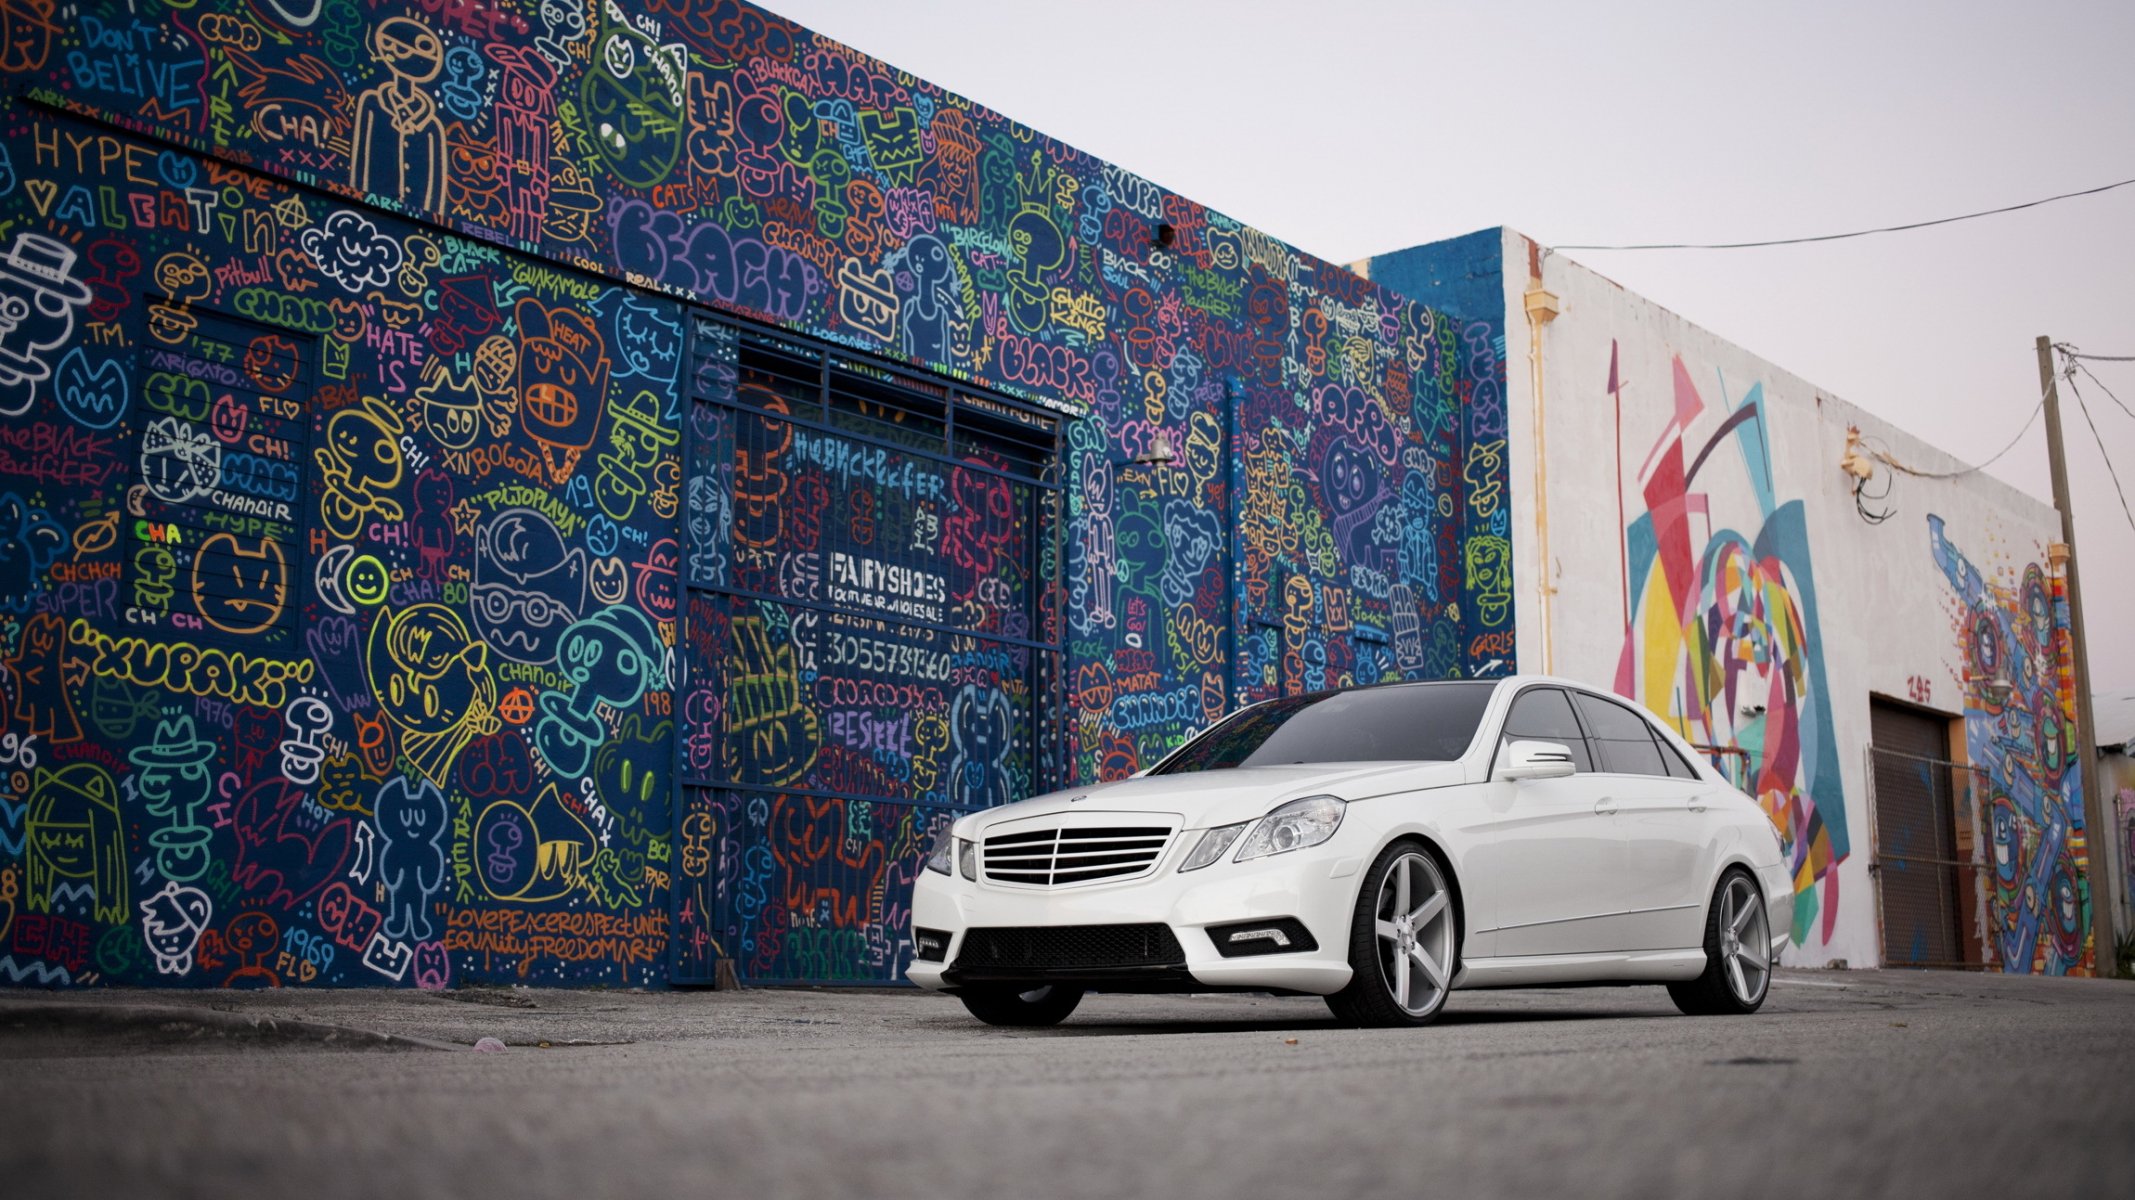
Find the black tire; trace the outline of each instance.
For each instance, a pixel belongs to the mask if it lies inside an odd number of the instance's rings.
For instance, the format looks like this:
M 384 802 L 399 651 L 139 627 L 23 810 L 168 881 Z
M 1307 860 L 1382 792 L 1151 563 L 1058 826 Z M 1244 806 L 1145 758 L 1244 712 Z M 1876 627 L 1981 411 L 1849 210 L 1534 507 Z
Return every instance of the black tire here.
M 1695 1016 L 1746 1015 L 1758 1011 L 1770 991 L 1770 939 L 1762 892 L 1749 872 L 1737 867 L 1724 872 L 1709 903 L 1704 935 L 1705 971 L 1694 980 L 1668 983 L 1669 995 L 1682 1013 Z M 1724 927 L 1731 892 L 1738 899 L 1745 887 L 1756 908 L 1745 921 L 1745 929 L 1754 929 L 1765 963 L 1762 973 L 1754 973 L 1743 966 L 1744 953 L 1729 948 L 1729 931 Z M 1734 938 L 1731 943 L 1738 946 L 1747 939 Z M 1754 958 L 1760 955 L 1752 948 L 1746 957 Z
M 1434 849 L 1415 841 L 1398 841 L 1382 852 L 1364 876 L 1353 911 L 1348 958 L 1354 972 L 1348 986 L 1324 999 L 1335 1017 L 1347 1025 L 1373 1027 L 1418 1027 L 1430 1024 L 1443 1010 L 1453 975 L 1457 974 L 1461 931 L 1457 889 L 1451 871 Z M 1396 983 L 1389 979 L 1379 929 L 1383 896 L 1389 877 L 1398 866 L 1414 870 L 1426 865 L 1429 870 L 1416 873 L 1433 878 L 1444 899 L 1441 912 L 1448 937 L 1438 938 L 1438 916 L 1419 923 L 1415 942 L 1434 941 L 1444 960 L 1433 964 L 1438 968 L 1434 997 L 1421 1005 L 1405 1005 L 1398 997 Z M 1422 981 L 1412 975 L 1412 986 Z
M 1046 1027 L 1058 1024 L 1073 1012 L 1084 995 L 1084 988 L 1061 985 L 1040 985 L 1035 987 L 1013 984 L 970 985 L 958 991 L 957 996 L 973 1016 L 991 1025 L 1013 1027 Z

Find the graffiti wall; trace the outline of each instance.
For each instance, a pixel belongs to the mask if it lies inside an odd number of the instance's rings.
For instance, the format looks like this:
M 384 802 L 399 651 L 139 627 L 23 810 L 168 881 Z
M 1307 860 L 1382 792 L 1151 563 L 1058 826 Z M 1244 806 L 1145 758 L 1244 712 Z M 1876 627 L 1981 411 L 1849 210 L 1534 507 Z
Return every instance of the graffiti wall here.
M 1795 876 L 1793 935 L 1796 944 L 1831 941 L 1839 911 L 1839 864 L 1848 856 L 1849 837 L 1803 502 L 1776 498 L 1761 383 L 1751 383 L 1738 399 L 1728 399 L 1724 375 L 1707 377 L 1717 400 L 1710 407 L 1680 355 L 1671 361 L 1669 388 L 1673 408 L 1658 439 L 1643 455 L 1636 491 L 1644 509 L 1624 529 L 1622 570 L 1631 608 L 1614 680 L 1614 689 L 1667 719 L 1688 743 L 1710 749 L 1716 765 L 1759 801 L 1778 829 Z M 1624 386 L 1613 345 L 1606 394 L 1614 398 Z
M 1968 761 L 1979 770 L 1986 794 L 1980 796 L 1988 848 L 1988 937 L 2001 970 L 2017 973 L 2088 973 L 2092 967 L 2091 884 L 2076 723 L 2067 597 L 2061 580 L 2036 561 L 1989 578 L 1949 537 L 1942 517 L 1927 516 L 1931 557 L 1946 581 L 1952 623 L 1964 668 L 1964 727 Z
M 1795 903 L 1787 961 L 1808 966 L 1877 964 L 1882 950 L 1870 781 L 1871 697 L 1967 721 L 1975 756 L 2008 795 L 1995 829 L 2024 883 L 2001 899 L 2025 963 L 2046 969 L 2055 922 L 2075 919 L 2053 896 L 2070 828 L 2052 815 L 2081 811 L 2058 787 L 2052 706 L 2051 658 L 1997 665 L 2019 696 L 1983 713 L 1978 670 L 1934 615 L 1953 591 L 1940 560 L 1919 554 L 1918 521 L 1931 512 L 1946 520 L 1949 545 L 2045 545 L 2059 529 L 2052 508 L 1962 464 L 1938 448 L 1512 230 L 1500 228 L 1370 259 L 1363 269 L 1398 292 L 1505 323 L 1518 364 L 1506 377 L 1518 666 L 1613 688 L 1667 720 L 1769 814 L 1794 867 Z M 2024 624 L 2018 573 L 1961 593 L 1967 610 L 2017 613 L 1987 620 L 1996 647 L 2048 649 L 2043 621 Z M 1864 482 L 1840 465 L 1869 449 L 1926 474 L 1900 474 L 1878 464 Z
M 463 240 L 276 186 L 262 177 L 16 104 L 1 119 L 0 322 L 6 342 L 4 573 L 6 775 L 0 778 L 0 969 L 13 981 L 230 985 L 420 983 L 475 979 L 640 982 L 661 978 L 666 950 L 668 695 L 678 463 L 644 432 L 667 412 L 682 342 L 673 308 Z
M 20 465 L 1 508 L 10 785 L 1 829 L 17 906 L 8 969 L 44 980 L 335 981 L 658 978 L 668 943 L 706 958 L 895 977 L 904 934 L 895 896 L 943 814 L 1142 767 L 1227 706 L 1289 689 L 1508 670 L 1515 659 L 1503 343 L 1494 320 L 1454 320 L 883 64 L 735 0 L 270 3 L 22 0 L 0 6 L 0 60 L 14 92 L 0 166 L 0 279 L 22 305 L 0 348 L 0 428 Z M 887 453 L 812 460 L 813 486 L 792 449 L 683 468 L 684 300 L 1027 400 L 1062 417 L 1063 448 L 1039 479 L 1063 499 L 1052 529 L 997 529 L 953 470 L 977 451 L 950 444 L 948 489 L 930 509 L 897 492 L 916 477 Z M 864 530 L 936 537 L 898 604 L 960 608 L 917 705 L 869 661 L 935 664 L 859 627 L 837 630 L 855 665 L 801 659 L 775 563 L 813 554 L 815 577 L 854 595 L 886 596 Z M 773 514 L 795 514 L 742 580 L 753 605 L 699 613 L 676 586 L 685 517 L 756 537 Z M 1024 640 L 1057 647 L 1051 681 L 1005 650 L 948 646 L 988 598 L 931 592 L 928 578 L 1043 593 Z M 706 746 L 754 790 L 668 816 L 676 747 Z M 1014 538 L 1063 550 L 1018 583 Z M 808 497 L 835 493 L 846 507 L 812 526 Z M 744 681 L 759 711 L 719 706 Z M 1016 736 L 1016 703 L 1044 718 Z

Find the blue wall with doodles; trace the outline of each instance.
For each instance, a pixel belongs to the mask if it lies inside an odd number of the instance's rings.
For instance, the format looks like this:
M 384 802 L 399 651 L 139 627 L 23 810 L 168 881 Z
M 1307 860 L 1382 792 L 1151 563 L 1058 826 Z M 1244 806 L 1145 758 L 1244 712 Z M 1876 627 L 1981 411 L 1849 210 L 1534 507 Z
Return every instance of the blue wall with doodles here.
M 1469 676 L 1513 661 L 1500 330 L 1424 307 L 893 68 L 733 0 L 205 0 L 180 4 L 4 0 L 0 12 L 0 670 L 0 982 L 204 985 L 666 982 L 732 960 L 744 978 L 894 980 L 909 957 L 907 885 L 934 830 L 952 813 L 1138 769 L 1228 706 L 1285 691 L 1404 677 Z M 852 412 L 873 420 L 935 379 L 1010 440 L 916 442 L 911 421 L 825 431 Z M 822 395 L 784 387 L 771 363 L 816 362 Z M 1014 430 L 1044 429 L 1049 456 L 1014 459 Z

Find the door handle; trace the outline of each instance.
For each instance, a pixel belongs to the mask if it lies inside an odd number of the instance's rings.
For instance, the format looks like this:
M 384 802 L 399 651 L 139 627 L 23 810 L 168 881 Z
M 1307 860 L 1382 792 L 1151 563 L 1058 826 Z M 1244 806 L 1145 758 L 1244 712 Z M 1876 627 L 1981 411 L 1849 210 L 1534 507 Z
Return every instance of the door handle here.
M 1616 812 L 1618 808 L 1618 802 L 1613 796 L 1604 796 L 1595 803 L 1594 810 L 1597 815 L 1610 815 Z
M 1710 798 L 1708 794 L 1700 794 L 1690 797 L 1687 807 L 1689 812 L 1698 813 L 1706 811 Z

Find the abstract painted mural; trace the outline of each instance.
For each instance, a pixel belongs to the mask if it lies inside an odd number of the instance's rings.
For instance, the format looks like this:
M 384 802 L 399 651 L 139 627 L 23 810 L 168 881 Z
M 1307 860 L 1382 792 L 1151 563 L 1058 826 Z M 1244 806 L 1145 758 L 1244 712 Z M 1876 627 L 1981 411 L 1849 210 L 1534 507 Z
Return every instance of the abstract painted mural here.
M 8 665 L 0 839 L 18 919 L 0 937 L 18 978 L 191 982 L 661 979 L 667 956 L 733 960 L 767 977 L 895 979 L 907 949 L 899 895 L 937 825 L 954 812 L 1142 767 L 1229 705 L 1291 689 L 1508 671 L 1514 661 L 1501 330 L 1424 308 L 1036 132 L 737 0 L 503 0 L 478 6 L 422 0 L 15 1 L 0 5 L 0 64 L 18 98 L 0 116 L 0 281 L 21 305 L 0 336 L 0 434 L 15 469 L 0 503 L 0 651 Z M 831 440 L 773 421 L 720 463 L 685 464 L 684 363 L 699 341 L 683 301 L 1024 401 L 1061 421 L 1061 454 L 1032 477 L 1062 499 L 1042 516 L 955 443 L 937 479 L 886 451 L 832 459 Z M 733 540 L 724 607 L 678 586 L 687 522 L 705 519 Z M 673 764 L 701 752 L 741 791 L 675 806 Z M 792 594 L 791 562 L 848 601 Z M 796 621 L 803 600 L 884 612 Z M 865 625 L 888 616 L 932 626 L 934 642 Z M 926 551 L 906 562 L 873 550 L 892 534 Z
M 1949 584 L 1965 689 L 1966 755 L 1986 788 L 1981 799 L 1989 851 L 1988 938 L 1998 967 L 2011 973 L 2086 974 L 2093 968 L 2090 880 L 2068 631 L 2068 602 L 2061 581 L 2032 560 L 2011 577 L 1990 580 L 1948 536 L 1942 517 L 1927 517 L 1932 558 Z
M 1803 502 L 1776 499 L 1761 383 L 1751 385 L 1736 404 L 1726 401 L 1724 381 L 1716 379 L 1722 402 L 1711 411 L 1679 355 L 1672 362 L 1673 413 L 1638 471 L 1646 510 L 1625 529 L 1625 563 L 1629 618 L 1614 688 L 1668 720 L 1685 740 L 1714 754 L 1715 764 L 1758 800 L 1781 834 L 1795 878 L 1794 946 L 1830 941 L 1839 909 L 1838 867 L 1850 850 L 1833 716 L 1822 657 L 1816 594 Z M 1622 390 L 1613 346 L 1607 394 Z

